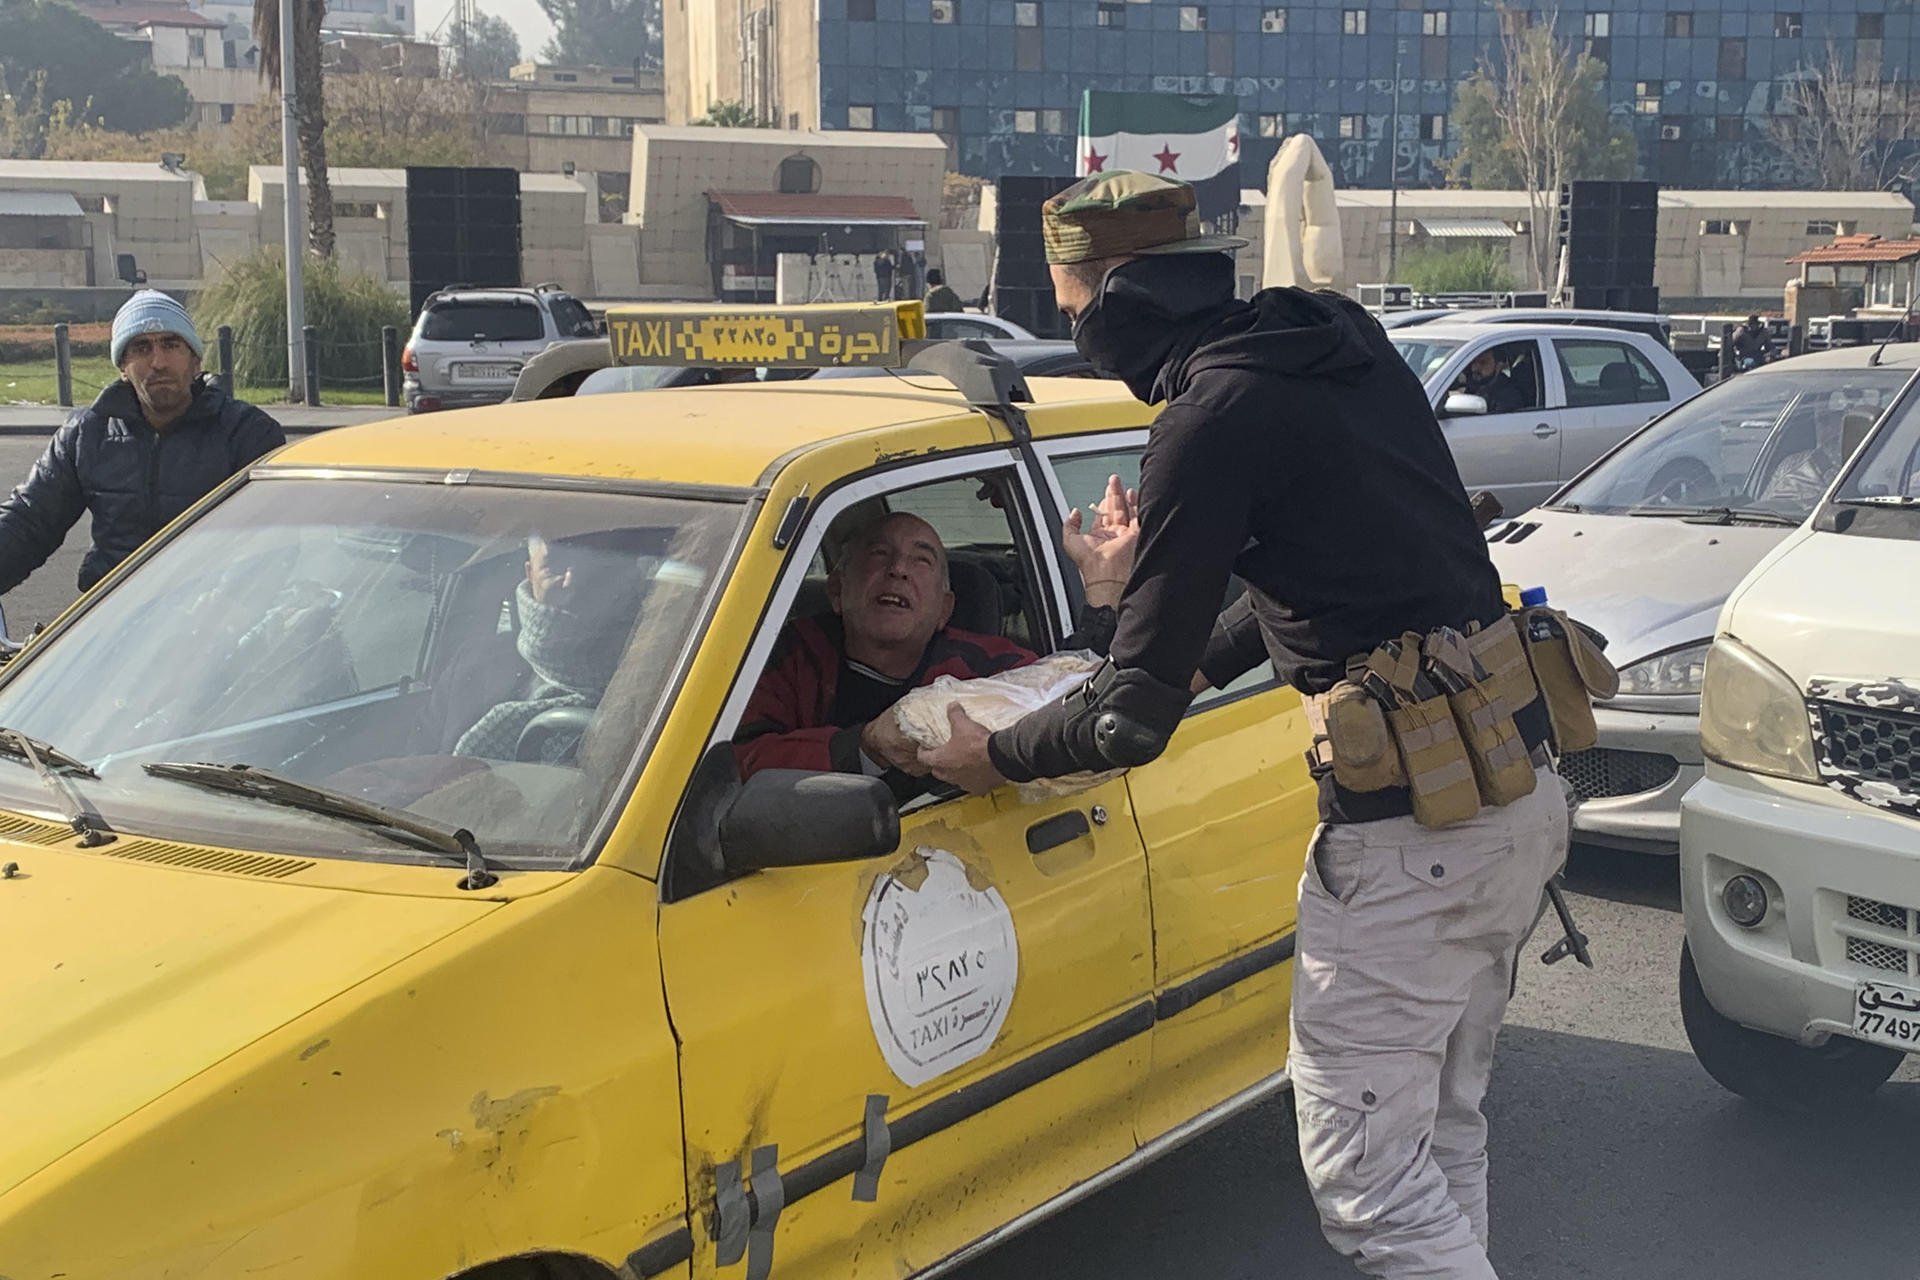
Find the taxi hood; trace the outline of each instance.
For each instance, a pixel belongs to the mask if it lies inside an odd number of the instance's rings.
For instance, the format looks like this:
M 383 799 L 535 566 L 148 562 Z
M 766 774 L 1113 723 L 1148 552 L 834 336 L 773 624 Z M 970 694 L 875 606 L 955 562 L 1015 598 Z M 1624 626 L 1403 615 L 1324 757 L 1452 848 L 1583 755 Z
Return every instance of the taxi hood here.
M 497 903 L 348 891 L 115 860 L 110 846 L 94 851 L 0 843 L 0 862 L 18 863 L 14 876 L 0 880 L 0 970 L 7 988 L 0 1013 L 0 1194 L 210 1066 L 421 948 L 488 913 Z
M 1752 568 L 1794 530 L 1780 527 L 1695 524 L 1674 518 L 1595 515 L 1535 509 L 1491 531 L 1489 549 L 1502 581 L 1524 588 L 1545 587 L 1550 605 L 1569 613 L 1609 637 L 1608 658 L 1621 667 L 1675 647 L 1710 639 L 1723 604 Z

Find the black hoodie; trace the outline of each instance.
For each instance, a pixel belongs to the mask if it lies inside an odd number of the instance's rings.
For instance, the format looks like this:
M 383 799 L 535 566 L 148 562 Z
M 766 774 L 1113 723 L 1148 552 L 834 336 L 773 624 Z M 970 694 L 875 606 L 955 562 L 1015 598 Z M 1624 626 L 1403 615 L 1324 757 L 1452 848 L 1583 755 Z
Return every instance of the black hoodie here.
M 11 591 L 59 548 L 67 533 L 83 514 L 92 513 L 92 543 L 78 574 L 78 588 L 88 590 L 148 538 L 237 471 L 285 442 L 281 426 L 262 410 L 228 395 L 216 382 L 197 379 L 193 399 L 183 416 L 161 434 L 148 425 L 134 389 L 122 379 L 109 384 L 90 407 L 76 411 L 54 436 L 26 480 L 0 508 L 0 592 Z
M 1281 287 L 1168 319 L 1165 338 L 1154 343 L 1151 398 L 1165 401 L 1143 455 L 1140 488 L 1141 539 L 1110 652 L 1115 667 L 1141 669 L 1163 685 L 1185 690 L 1198 668 L 1218 687 L 1270 656 L 1280 676 L 1305 692 L 1325 691 L 1344 674 L 1344 661 L 1404 632 L 1495 621 L 1505 609 L 1495 571 L 1448 446 L 1419 380 L 1365 309 L 1338 295 Z M 1056 718 L 1042 713 L 992 737 L 992 755 L 1003 773 L 1017 780 L 1053 773 L 1069 760 Z M 1405 792 L 1335 798 L 1328 778 L 1322 808 L 1353 821 L 1406 813 Z M 1224 614 L 1219 611 L 1234 574 L 1250 588 Z M 1147 387 L 1144 369 L 1129 378 L 1138 393 Z

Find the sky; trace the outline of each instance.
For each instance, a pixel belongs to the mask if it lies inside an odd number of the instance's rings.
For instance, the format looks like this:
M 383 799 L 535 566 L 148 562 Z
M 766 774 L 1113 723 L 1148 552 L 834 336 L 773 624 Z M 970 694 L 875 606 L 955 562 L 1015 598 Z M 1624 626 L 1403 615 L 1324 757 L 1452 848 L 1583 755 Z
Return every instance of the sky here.
M 503 18 L 513 27 L 519 38 L 523 59 L 533 60 L 554 30 L 535 0 L 478 0 L 477 7 L 483 12 Z M 428 0 L 418 8 L 422 23 L 417 33 L 423 38 L 441 24 L 453 7 L 450 0 Z

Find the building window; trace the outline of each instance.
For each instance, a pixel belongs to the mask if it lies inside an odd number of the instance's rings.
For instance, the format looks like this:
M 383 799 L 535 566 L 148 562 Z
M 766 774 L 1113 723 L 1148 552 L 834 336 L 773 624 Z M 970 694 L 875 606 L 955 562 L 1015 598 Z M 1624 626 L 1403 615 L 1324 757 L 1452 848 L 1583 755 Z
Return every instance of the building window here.
M 1097 26 L 1116 29 L 1125 27 L 1125 3 L 1100 3 L 1097 8 Z
M 1715 136 L 1717 141 L 1725 143 L 1735 143 L 1745 140 L 1745 120 L 1739 116 L 1721 116 L 1716 118 L 1715 127 Z
M 1815 237 L 1833 237 L 1844 234 L 1840 222 L 1833 220 L 1811 220 L 1806 223 L 1805 235 Z
M 847 20 L 852 21 L 876 21 L 876 7 L 875 0 L 847 0 Z
M 1703 220 L 1701 227 L 1701 236 L 1735 236 L 1739 234 L 1739 223 L 1732 220 Z
M 220 105 L 220 123 L 227 124 L 233 122 L 235 108 L 233 103 L 224 103 Z
M 872 130 L 874 126 L 874 107 L 870 105 L 849 105 L 847 109 L 848 117 L 848 128 L 856 130 Z
M 1363 114 L 1344 114 L 1339 117 L 1338 135 L 1342 140 L 1361 139 L 1366 138 L 1366 120 Z
M 1774 33 L 1777 38 L 1797 38 L 1802 36 L 1804 26 L 1803 13 L 1777 12 L 1775 16 Z
M 1670 38 L 1682 38 L 1691 37 L 1693 28 L 1693 15 L 1691 11 L 1673 11 L 1666 14 L 1665 35 Z
M 937 25 L 956 25 L 958 0 L 931 0 L 931 21 Z
M 1516 35 L 1529 29 L 1532 24 L 1532 13 L 1526 10 L 1510 10 L 1502 9 L 1501 14 L 1501 30 L 1504 35 Z
M 1032 134 L 1038 132 L 1038 111 L 1029 109 L 1016 109 L 1014 113 L 1014 132 L 1021 134 Z
M 1662 82 L 1638 81 L 1635 86 L 1635 111 L 1640 114 L 1655 115 L 1659 113 L 1661 105 Z
M 1717 77 L 1722 82 L 1737 82 L 1746 80 L 1746 40 L 1742 38 L 1722 38 L 1719 43 Z
M 1035 28 L 1041 26 L 1040 5 L 1037 0 L 1016 0 L 1014 7 L 1014 25 L 1018 27 Z
M 781 161 L 778 177 L 778 191 L 783 194 L 813 194 L 819 190 L 819 167 L 814 160 L 806 156 L 792 156 Z
M 394 18 L 396 22 L 404 23 L 407 19 L 407 11 L 405 5 L 396 5 L 394 8 Z
M 556 82 L 565 83 L 576 83 L 578 79 L 577 73 L 556 71 L 551 78 Z
M 1430 10 L 1422 13 L 1422 34 L 1428 36 L 1446 36 L 1449 32 L 1449 14 L 1445 11 Z
M 611 84 L 618 86 L 631 86 L 635 84 L 635 77 L 630 74 L 624 75 L 616 74 L 611 77 Z
M 1860 13 L 1856 19 L 1856 37 L 1862 39 L 1881 39 L 1884 33 L 1884 13 Z
M 1591 12 L 1584 15 L 1583 24 L 1583 32 L 1586 37 L 1593 39 L 1610 37 L 1610 12 Z
M 1283 7 L 1266 7 L 1262 9 L 1261 30 L 1263 34 L 1284 34 L 1287 29 L 1287 9 Z
M 1283 113 L 1260 113 L 1257 118 L 1256 127 L 1258 137 L 1277 138 L 1285 136 L 1285 118 Z
M 1179 30 L 1189 32 L 1205 31 L 1207 27 L 1207 10 L 1205 6 L 1180 6 L 1178 14 Z
M 206 38 L 204 33 L 189 33 L 187 38 L 188 42 L 188 55 L 190 59 L 204 61 L 206 57 Z
M 1054 108 L 1041 110 L 1040 128 L 1042 132 L 1051 135 L 1064 135 L 1070 132 L 1068 125 L 1068 114 L 1066 110 Z
M 1421 116 L 1421 138 L 1426 141 L 1435 142 L 1444 142 L 1446 138 L 1446 129 L 1447 117 L 1443 114 L 1426 114 Z
M 376 218 L 381 216 L 379 205 L 375 202 L 334 201 L 332 205 L 334 218 Z
M 1015 70 L 1020 71 L 1039 71 L 1043 69 L 1044 53 L 1044 32 L 1036 25 L 1029 27 L 1021 27 L 1015 29 Z
M 1363 9 L 1345 9 L 1343 13 L 1343 35 L 1365 35 L 1368 28 L 1367 24 L 1368 12 Z

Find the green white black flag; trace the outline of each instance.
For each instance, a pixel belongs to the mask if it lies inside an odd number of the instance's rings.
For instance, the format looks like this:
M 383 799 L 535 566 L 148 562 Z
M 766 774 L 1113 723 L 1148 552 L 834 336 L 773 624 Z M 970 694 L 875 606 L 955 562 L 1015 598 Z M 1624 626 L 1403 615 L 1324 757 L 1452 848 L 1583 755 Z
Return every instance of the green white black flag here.
M 1180 179 L 1195 187 L 1201 219 L 1209 223 L 1237 212 L 1240 194 L 1239 169 L 1240 146 L 1237 98 L 1231 95 L 1193 97 L 1167 94 L 1085 90 L 1081 112 L 1076 172 L 1080 176 L 1119 168 Z

